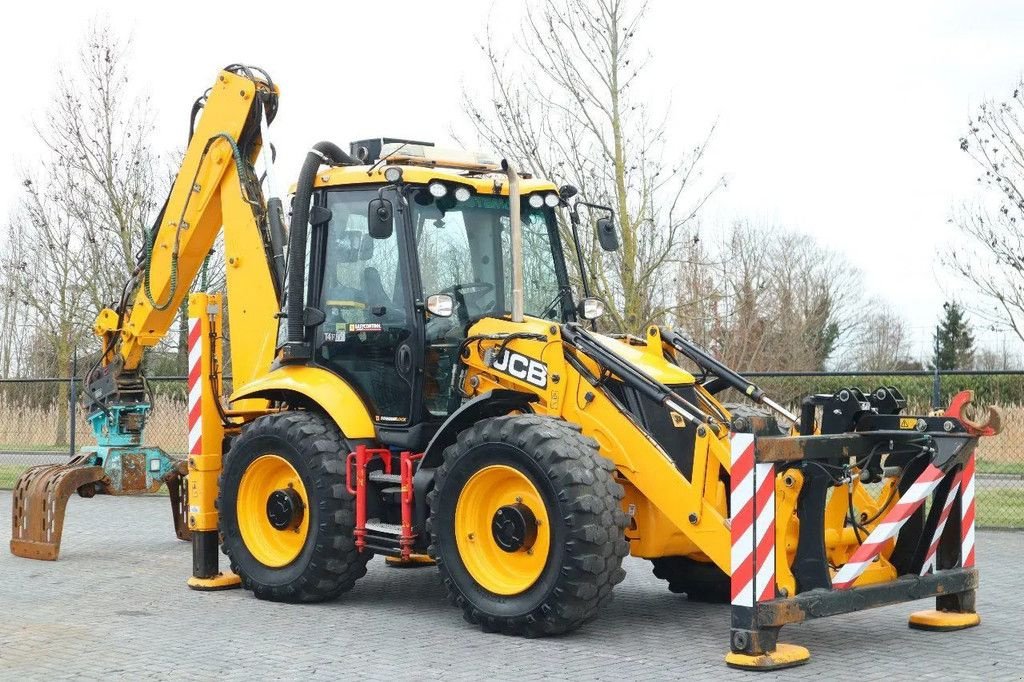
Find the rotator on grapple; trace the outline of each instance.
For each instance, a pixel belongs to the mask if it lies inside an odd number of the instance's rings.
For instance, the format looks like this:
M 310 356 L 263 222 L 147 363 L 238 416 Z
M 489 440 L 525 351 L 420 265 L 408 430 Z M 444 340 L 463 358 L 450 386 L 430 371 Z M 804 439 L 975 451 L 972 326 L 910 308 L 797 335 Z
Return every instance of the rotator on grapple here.
M 952 629 L 974 625 L 973 460 L 978 438 L 998 431 L 998 418 L 979 425 L 963 417 L 968 395 L 957 396 L 944 415 L 909 416 L 896 387 L 808 396 L 797 416 L 677 331 L 651 326 L 640 337 L 602 335 L 587 327 L 603 310 L 596 298 L 575 302 L 555 211 L 569 208 L 572 246 L 585 282 L 578 209 L 607 210 L 485 155 L 386 138 L 353 142 L 347 152 L 329 141 L 313 145 L 299 171 L 287 233 L 280 199 L 263 197 L 256 159 L 272 170 L 267 131 L 277 109 L 277 86 L 259 69 L 235 65 L 225 69 L 204 99 L 179 174 L 121 304 L 100 314 L 96 326 L 104 351 L 89 388 L 98 447 L 64 468 L 32 471 L 18 484 L 12 552 L 55 559 L 65 502 L 72 491 L 121 494 L 181 482 L 182 463 L 141 443 L 148 407 L 139 370 L 143 353 L 168 331 L 204 258 L 223 229 L 227 295 L 197 293 L 188 297 L 190 368 L 187 504 L 174 497 L 176 522 L 185 516 L 193 547 L 192 588 L 217 589 L 240 585 L 260 598 L 288 602 L 323 602 L 353 588 L 376 553 L 401 566 L 436 564 L 452 603 L 484 630 L 531 636 L 568 632 L 591 620 L 610 597 L 626 554 L 651 560 L 656 575 L 691 599 L 731 602 L 730 665 L 764 669 L 806 661 L 807 650 L 777 643 L 778 631 L 789 622 L 933 596 L 938 610 L 912 616 L 913 627 Z M 608 251 L 619 247 L 612 220 L 597 220 L 598 243 Z M 233 394 L 224 398 L 223 339 L 229 339 Z M 729 405 L 718 398 L 729 387 L 755 405 Z M 218 547 L 227 555 L 232 571 L 220 571 Z
M 126 395 L 118 404 L 102 405 L 88 416 L 97 445 L 83 449 L 79 455 L 63 465 L 41 465 L 30 468 L 20 476 L 15 485 L 13 498 L 11 551 L 17 556 L 55 561 L 59 554 L 65 511 L 69 497 L 76 492 L 84 498 L 97 494 L 128 495 L 155 492 L 166 483 L 172 510 L 174 530 L 178 538 L 186 541 L 191 539 L 184 513 L 187 468 L 184 460 L 173 458 L 159 448 L 142 444 L 143 429 L 152 407 L 144 397 L 145 392 L 140 382 L 136 388 L 121 391 Z M 125 399 L 129 392 L 135 400 Z

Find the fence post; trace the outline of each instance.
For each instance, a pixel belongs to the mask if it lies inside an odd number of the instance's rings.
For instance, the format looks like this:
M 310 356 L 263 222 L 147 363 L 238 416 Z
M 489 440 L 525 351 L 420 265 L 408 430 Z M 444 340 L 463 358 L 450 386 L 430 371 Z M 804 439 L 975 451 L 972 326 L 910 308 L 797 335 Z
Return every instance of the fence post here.
M 943 408 L 941 393 L 941 383 L 939 369 L 937 363 L 936 363 L 933 375 L 932 388 L 932 408 L 936 410 Z
M 76 407 L 77 403 L 76 386 L 76 382 L 78 370 L 77 357 L 77 348 L 73 350 L 72 368 L 69 392 L 69 407 L 68 411 L 69 419 L 69 457 L 74 458 L 76 451 Z

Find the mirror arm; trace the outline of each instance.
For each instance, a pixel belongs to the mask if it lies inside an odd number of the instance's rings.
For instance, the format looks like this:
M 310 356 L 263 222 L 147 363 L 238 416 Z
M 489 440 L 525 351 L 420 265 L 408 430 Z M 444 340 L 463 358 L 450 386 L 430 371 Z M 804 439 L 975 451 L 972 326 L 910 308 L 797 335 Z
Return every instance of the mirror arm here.
M 580 269 L 581 281 L 584 297 L 591 297 L 584 257 L 579 235 L 579 226 L 580 222 L 577 207 L 578 202 L 574 202 L 569 208 L 571 229 L 575 249 Z

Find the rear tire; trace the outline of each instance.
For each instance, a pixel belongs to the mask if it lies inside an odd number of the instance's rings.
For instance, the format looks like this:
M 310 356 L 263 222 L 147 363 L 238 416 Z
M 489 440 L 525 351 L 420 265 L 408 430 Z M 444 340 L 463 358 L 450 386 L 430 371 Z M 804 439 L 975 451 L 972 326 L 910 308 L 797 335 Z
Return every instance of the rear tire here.
M 681 555 L 651 559 L 655 576 L 668 582 L 669 591 L 679 594 L 685 593 L 690 601 L 708 603 L 728 603 L 731 599 L 731 587 L 730 578 L 713 563 L 701 562 Z
M 556 419 L 533 415 L 514 415 L 483 420 L 459 434 L 457 442 L 445 450 L 443 464 L 438 468 L 430 498 L 430 554 L 436 561 L 451 603 L 463 610 L 465 619 L 487 631 L 532 637 L 569 632 L 591 619 L 610 599 L 613 586 L 625 578 L 621 563 L 629 548 L 624 533 L 628 519 L 620 507 L 624 492 L 612 475 L 615 465 L 600 455 L 597 442 L 580 434 L 578 427 Z M 535 526 L 532 540 L 514 550 L 500 547 L 497 525 L 480 523 L 467 527 L 468 519 L 498 519 L 499 512 L 524 504 L 532 508 L 523 512 L 527 518 L 551 520 Z M 499 476 L 492 495 L 485 480 L 496 471 Z M 457 538 L 456 528 L 477 528 L 478 532 Z M 505 485 L 508 480 L 523 487 L 521 496 Z M 525 578 L 510 567 L 527 566 Z
M 292 411 L 262 416 L 245 428 L 233 444 L 226 458 L 220 480 L 219 510 L 223 552 L 228 556 L 233 571 L 240 576 L 242 585 L 261 599 L 285 602 L 315 602 L 333 599 L 352 588 L 356 580 L 365 575 L 370 553 L 356 551 L 353 536 L 355 519 L 353 498 L 346 490 L 343 461 L 349 449 L 336 424 L 324 415 L 312 412 Z M 265 506 L 260 509 L 260 501 L 248 502 L 238 494 L 246 472 L 272 456 L 284 460 L 298 478 L 294 487 L 301 490 L 305 498 L 303 515 L 308 517 L 299 530 L 278 530 L 271 526 Z M 274 533 L 304 533 L 304 538 L 292 541 L 288 535 L 279 536 L 294 546 L 294 559 L 285 552 L 280 552 L 282 566 L 268 565 L 267 557 L 274 555 L 256 545 L 248 546 L 240 526 L 239 508 L 249 519 L 242 522 L 250 534 L 261 533 L 272 542 L 279 537 Z

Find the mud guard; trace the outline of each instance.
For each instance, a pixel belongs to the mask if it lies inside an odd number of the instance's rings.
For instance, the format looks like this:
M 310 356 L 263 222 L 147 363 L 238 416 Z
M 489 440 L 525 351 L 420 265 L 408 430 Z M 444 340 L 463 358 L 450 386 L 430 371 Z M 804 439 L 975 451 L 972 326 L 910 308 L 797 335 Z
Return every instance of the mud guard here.
M 533 411 L 531 406 L 537 399 L 537 395 L 504 389 L 496 389 L 484 393 L 469 400 L 452 413 L 435 434 L 426 447 L 422 461 L 413 478 L 416 524 L 427 517 L 427 494 L 432 486 L 434 471 L 441 463 L 444 450 L 456 441 L 458 433 L 480 420 L 508 414 L 515 411 L 526 412 Z

